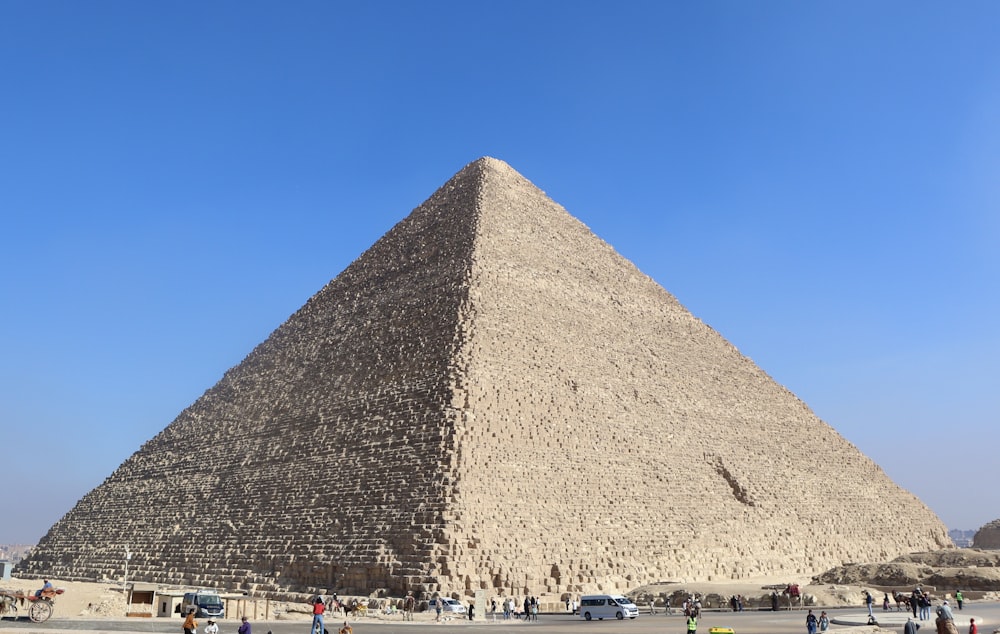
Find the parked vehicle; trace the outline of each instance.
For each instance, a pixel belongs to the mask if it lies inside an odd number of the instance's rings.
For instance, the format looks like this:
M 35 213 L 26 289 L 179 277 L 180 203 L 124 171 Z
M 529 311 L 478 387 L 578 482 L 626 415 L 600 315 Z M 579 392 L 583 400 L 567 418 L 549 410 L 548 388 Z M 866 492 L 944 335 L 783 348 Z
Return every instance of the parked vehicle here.
M 638 617 L 638 607 L 629 599 L 620 595 L 584 595 L 580 602 L 579 613 L 582 618 L 588 621 L 595 619 L 602 620 L 606 618 L 614 618 L 621 620 L 626 617 L 632 619 Z
M 195 609 L 195 617 L 204 618 L 222 619 L 225 615 L 225 610 L 223 602 L 217 592 L 213 590 L 201 590 L 199 591 L 185 593 L 182 602 L 182 614 L 186 614 L 189 609 Z
M 448 612 L 456 614 L 466 614 L 467 610 L 466 607 L 456 600 L 450 598 L 442 597 L 437 600 L 441 601 L 442 608 L 442 612 Z

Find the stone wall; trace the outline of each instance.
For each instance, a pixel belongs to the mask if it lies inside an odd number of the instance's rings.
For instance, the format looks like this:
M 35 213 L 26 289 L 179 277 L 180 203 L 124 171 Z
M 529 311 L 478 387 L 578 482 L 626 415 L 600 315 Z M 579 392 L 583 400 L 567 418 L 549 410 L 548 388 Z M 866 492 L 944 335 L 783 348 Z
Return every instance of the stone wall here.
M 480 587 L 518 595 L 627 589 L 653 581 L 735 579 L 779 573 L 810 574 L 847 561 L 881 561 L 906 552 L 950 546 L 944 526 L 927 508 L 709 327 L 510 167 L 492 158 L 470 164 L 311 299 L 252 353 L 55 524 L 18 573 L 64 577 L 120 577 L 125 544 L 133 550 L 130 579 L 240 589 L 254 592 L 435 593 L 469 596 Z

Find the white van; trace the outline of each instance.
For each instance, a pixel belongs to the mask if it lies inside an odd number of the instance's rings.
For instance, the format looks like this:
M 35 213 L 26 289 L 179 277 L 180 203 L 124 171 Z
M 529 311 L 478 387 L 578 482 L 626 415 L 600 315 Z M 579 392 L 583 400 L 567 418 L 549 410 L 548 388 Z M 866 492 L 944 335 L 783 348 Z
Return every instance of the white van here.
M 633 619 L 638 616 L 638 607 L 629 599 L 620 595 L 584 595 L 581 599 L 579 609 L 580 616 L 587 621 L 594 619 L 602 620 L 606 618 L 614 618 L 621 620 L 626 617 Z
M 454 599 L 445 597 L 441 597 L 437 600 L 441 602 L 442 612 L 448 612 L 456 614 L 466 614 L 467 610 L 460 602 Z

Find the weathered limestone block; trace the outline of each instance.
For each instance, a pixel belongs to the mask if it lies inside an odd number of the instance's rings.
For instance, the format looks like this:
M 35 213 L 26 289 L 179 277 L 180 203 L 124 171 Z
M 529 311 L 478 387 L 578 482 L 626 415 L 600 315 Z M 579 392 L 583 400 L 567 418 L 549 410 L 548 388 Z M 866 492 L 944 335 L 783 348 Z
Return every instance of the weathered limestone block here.
M 711 328 L 690 314 L 677 300 L 506 164 L 490 158 L 470 164 L 372 246 L 55 524 L 16 572 L 28 576 L 121 578 L 124 545 L 131 547 L 130 578 L 161 583 L 193 583 L 267 593 L 317 591 L 457 594 L 468 597 L 480 589 L 515 595 L 629 588 L 666 578 L 694 580 L 817 572 L 844 563 L 950 546 L 944 526 L 928 509 Z

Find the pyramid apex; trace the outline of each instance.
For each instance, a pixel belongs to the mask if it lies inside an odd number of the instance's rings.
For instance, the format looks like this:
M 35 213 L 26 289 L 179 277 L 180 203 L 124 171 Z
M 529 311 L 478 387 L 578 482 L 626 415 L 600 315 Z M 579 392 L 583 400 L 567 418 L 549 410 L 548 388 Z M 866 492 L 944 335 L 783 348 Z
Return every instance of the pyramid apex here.
M 472 167 L 477 168 L 481 171 L 516 172 L 508 163 L 500 159 L 488 156 L 483 156 L 470 163 L 468 167 Z

